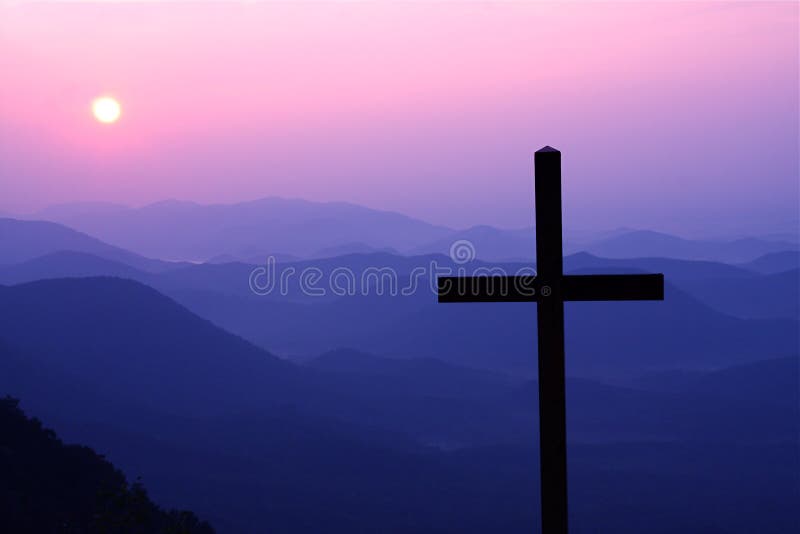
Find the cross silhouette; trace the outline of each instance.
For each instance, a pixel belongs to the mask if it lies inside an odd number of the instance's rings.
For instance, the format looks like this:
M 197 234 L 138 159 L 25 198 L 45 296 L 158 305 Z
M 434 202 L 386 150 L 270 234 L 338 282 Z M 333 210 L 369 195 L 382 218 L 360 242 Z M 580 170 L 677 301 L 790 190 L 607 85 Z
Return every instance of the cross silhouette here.
M 564 327 L 564 301 L 664 300 L 663 274 L 619 275 L 563 275 L 561 184 L 561 153 L 547 145 L 535 153 L 535 209 L 537 270 L 535 276 L 438 277 L 438 300 L 442 303 L 475 302 L 537 302 L 541 496 L 542 530 L 544 534 L 567 534 L 567 482 Z

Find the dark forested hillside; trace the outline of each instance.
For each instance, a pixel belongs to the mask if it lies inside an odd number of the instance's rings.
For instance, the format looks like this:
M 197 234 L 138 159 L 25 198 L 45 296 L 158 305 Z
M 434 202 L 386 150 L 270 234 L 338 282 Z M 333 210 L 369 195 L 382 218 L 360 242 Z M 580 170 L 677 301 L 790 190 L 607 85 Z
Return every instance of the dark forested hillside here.
M 14 398 L 6 397 L 0 400 L 0 532 L 20 534 L 67 533 L 152 534 L 210 534 L 215 531 L 205 522 L 201 522 L 192 512 L 159 509 L 149 498 L 143 486 L 138 482 L 129 484 L 122 473 L 111 464 L 88 447 L 63 444 L 53 431 L 44 427 L 39 420 L 27 418 Z

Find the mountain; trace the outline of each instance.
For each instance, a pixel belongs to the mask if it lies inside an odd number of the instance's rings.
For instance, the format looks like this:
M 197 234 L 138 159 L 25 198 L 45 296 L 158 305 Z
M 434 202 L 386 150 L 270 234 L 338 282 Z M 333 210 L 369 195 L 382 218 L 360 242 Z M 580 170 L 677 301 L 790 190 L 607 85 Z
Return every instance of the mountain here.
M 465 244 L 469 248 L 464 251 L 469 259 L 478 259 L 484 261 L 494 261 L 525 260 L 532 261 L 535 256 L 535 235 L 533 230 L 518 231 L 502 230 L 485 225 L 474 227 L 461 231 L 451 233 L 439 239 L 414 247 L 408 253 L 414 255 L 438 254 L 451 255 L 455 250 L 451 251 L 451 247 L 457 247 L 459 243 Z
M 706 372 L 686 373 L 662 373 L 644 376 L 637 381 L 637 385 L 648 390 L 717 397 L 723 399 L 758 399 L 761 403 L 789 406 L 796 410 L 800 409 L 800 385 L 797 380 L 800 373 L 800 360 L 796 357 L 783 357 L 764 360 Z
M 168 263 L 143 257 L 103 242 L 95 238 L 62 225 L 50 222 L 0 218 L 0 264 L 12 264 L 27 261 L 45 255 L 61 251 L 69 251 L 86 253 L 148 271 L 161 271 L 173 267 Z
M 718 262 L 652 258 L 610 259 L 593 257 L 585 252 L 565 257 L 565 268 L 567 272 L 618 272 L 664 272 L 665 279 L 709 307 L 726 314 L 745 319 L 770 319 L 787 318 L 796 319 L 800 317 L 800 271 L 796 268 L 780 272 L 764 274 L 744 268 L 751 264 L 734 266 Z M 769 258 L 762 257 L 776 266 L 784 262 L 780 259 L 772 263 Z
M 239 258 L 230 254 L 221 254 L 208 259 L 202 263 L 195 263 L 194 265 L 212 264 L 241 263 L 256 265 L 264 264 L 268 256 L 274 259 L 277 262 L 292 262 L 302 260 L 299 257 L 287 254 L 276 253 L 278 254 L 261 255 L 261 254 L 250 257 Z
M 796 381 L 799 360 L 796 356 L 755 362 L 698 373 L 682 383 L 665 380 L 663 375 L 651 375 L 638 381 L 637 386 L 625 387 L 581 379 L 567 378 L 568 406 L 568 431 L 575 442 L 590 443 L 615 436 L 619 439 L 643 441 L 669 439 L 690 440 L 712 435 L 718 441 L 740 439 L 742 428 L 749 428 L 753 440 L 794 441 L 800 428 L 799 386 Z M 535 403 L 538 396 L 538 384 L 532 381 L 515 389 L 513 394 L 520 402 Z
M 362 392 L 372 390 L 381 394 L 392 392 L 416 397 L 483 398 L 502 395 L 515 381 L 504 375 L 459 366 L 432 358 L 409 358 L 399 359 L 385 358 L 350 349 L 335 349 L 309 360 L 305 365 L 314 369 L 332 374 L 337 380 L 346 380 L 352 388 Z
M 140 483 L 129 484 L 122 473 L 106 460 L 89 448 L 75 445 L 65 445 L 51 429 L 43 427 L 40 421 L 26 417 L 16 400 L 8 397 L 0 399 L 0 469 L 3 475 L 0 479 L 0 531 L 12 533 L 71 532 L 136 532 L 151 534 L 165 534 L 173 532 L 208 534 L 215 532 L 206 522 L 200 522 L 192 512 L 162 510 L 151 501 Z
M 19 263 L 7 265 L 0 265 L 0 284 L 12 285 L 44 279 L 57 278 L 71 278 L 105 276 L 109 276 L 143 281 L 155 278 L 155 274 L 134 268 L 128 264 L 115 261 L 91 254 L 66 250 L 47 254 Z
M 704 280 L 717 278 L 746 279 L 754 276 L 754 272 L 740 266 L 735 266 L 720 262 L 703 260 L 686 260 L 663 257 L 635 257 L 619 259 L 600 257 L 584 252 L 569 255 L 564 258 L 564 269 L 566 273 L 587 272 L 593 270 L 606 272 L 612 270 L 617 273 L 663 273 L 668 281 L 679 284 L 689 280 Z
M 101 391 L 112 392 L 119 399 L 142 403 L 175 413 L 214 413 L 234 406 L 238 409 L 262 405 L 270 400 L 280 399 L 282 391 L 300 391 L 298 373 L 295 367 L 191 314 L 180 305 L 146 286 L 129 280 L 110 278 L 75 278 L 46 280 L 8 287 L 0 287 L 0 334 L 8 343 L 26 350 L 44 365 L 64 371 L 67 376 L 97 384 Z M 47 325 L 47 336 L 41 336 L 42 325 Z M 131 383 L 130 376 L 139 376 L 139 380 Z
M 773 274 L 800 268 L 800 252 L 796 251 L 788 250 L 786 251 L 776 252 L 763 255 L 749 262 L 739 265 L 747 269 L 765 274 Z
M 243 203 L 203 205 L 188 202 L 166 201 L 141 207 L 112 210 L 73 210 L 68 213 L 45 212 L 37 214 L 88 233 L 106 241 L 147 256 L 166 259 L 201 260 L 226 255 L 240 259 L 277 254 L 309 257 L 324 249 L 357 243 L 377 249 L 390 248 L 402 250 L 448 235 L 452 230 L 420 221 L 394 212 L 380 211 L 342 202 L 317 202 L 271 197 Z
M 363 243 L 354 242 L 356 243 L 346 243 L 324 248 L 315 252 L 313 256 L 317 258 L 328 258 L 351 254 L 368 254 L 378 252 L 383 252 L 393 254 L 397 254 L 398 252 L 392 248 L 386 247 L 380 249 Z
M 719 261 L 729 263 L 740 263 L 749 261 L 768 253 L 790 250 L 797 251 L 799 247 L 796 243 L 749 238 L 745 238 L 729 241 L 711 241 L 691 240 L 653 231 L 633 231 L 585 245 L 584 249 L 593 254 L 607 258 L 662 257 L 685 259 Z
M 713 278 L 683 282 L 682 287 L 700 300 L 712 307 L 738 317 L 750 319 L 763 319 L 786 318 L 800 319 L 800 267 L 785 271 L 742 279 L 738 277 L 734 278 L 724 277 Z
M 770 414 L 761 414 L 761 417 L 776 417 L 778 409 L 787 408 L 796 414 L 800 409 L 800 386 L 797 381 L 800 374 L 800 360 L 796 357 L 786 357 L 755 362 L 721 369 L 694 377 L 679 389 L 679 393 L 684 393 L 715 397 L 728 400 L 753 399 L 758 398 L 760 403 L 772 405 L 776 407 Z M 796 427 L 800 424 L 800 420 L 797 416 L 784 419 Z

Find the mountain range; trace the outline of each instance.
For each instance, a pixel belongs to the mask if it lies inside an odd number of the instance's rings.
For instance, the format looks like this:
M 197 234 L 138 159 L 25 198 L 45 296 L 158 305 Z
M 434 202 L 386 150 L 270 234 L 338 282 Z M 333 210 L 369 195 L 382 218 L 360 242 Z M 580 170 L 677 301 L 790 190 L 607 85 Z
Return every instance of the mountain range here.
M 345 254 L 384 251 L 407 255 L 448 254 L 453 243 L 462 240 L 471 242 L 477 258 L 486 261 L 532 260 L 535 249 L 534 229 L 530 228 L 512 230 L 481 226 L 464 229 L 454 229 L 432 224 L 394 212 L 377 210 L 342 202 L 312 202 L 304 200 L 269 197 L 247 202 L 207 205 L 170 200 L 135 208 L 104 203 L 79 203 L 54 206 L 25 217 L 29 219 L 57 222 L 143 256 L 172 261 L 263 261 L 268 254 L 281 258 L 321 258 Z M 746 262 L 769 253 L 800 250 L 798 237 L 774 236 L 711 240 L 692 240 L 652 231 L 621 229 L 567 235 L 565 249 L 567 253 L 586 251 L 599 256 L 615 258 L 642 257 L 662 257 L 729 262 Z
M 418 244 L 441 238 L 451 233 L 450 229 L 425 223 L 397 213 L 374 210 L 343 202 L 317 203 L 297 199 L 265 198 L 259 200 L 228 205 L 202 205 L 188 202 L 165 201 L 138 208 L 113 208 L 93 206 L 62 206 L 57 210 L 47 210 L 35 216 L 64 224 L 145 256 L 167 259 L 202 261 L 221 255 L 228 255 L 240 259 L 279 254 L 306 257 L 331 254 L 330 247 L 359 247 L 366 250 L 386 248 L 406 250 Z
M 536 524 L 536 383 L 433 359 L 388 359 L 350 350 L 331 351 L 300 365 L 283 361 L 202 319 L 169 298 L 135 281 L 105 277 L 45 280 L 0 289 L 0 389 L 24 399 L 29 412 L 48 419 L 65 439 L 86 443 L 134 477 L 141 476 L 158 502 L 170 507 L 191 508 L 222 532 L 284 531 L 301 532 L 369 530 L 379 523 L 385 532 L 484 532 L 495 527 L 507 532 L 526 532 Z M 797 387 L 786 378 L 798 373 L 797 355 L 696 373 L 683 383 L 650 377 L 647 389 L 609 385 L 587 380 L 569 380 L 571 476 L 575 484 L 572 513 L 576 531 L 637 532 L 657 512 L 661 519 L 654 532 L 682 530 L 690 502 L 704 504 L 708 523 L 724 530 L 762 528 L 779 533 L 798 526 L 790 504 L 796 496 Z M 733 442 L 739 446 L 720 449 L 708 444 Z M 755 498 L 770 487 L 770 502 Z M 644 490 L 654 487 L 665 492 L 656 497 Z M 736 485 L 725 482 L 732 471 L 738 478 Z M 693 470 L 687 457 L 705 466 Z
M 249 283 L 254 266 L 240 263 L 208 264 L 158 263 L 158 273 L 135 268 L 142 260 L 131 254 L 133 265 L 83 252 L 58 251 L 24 262 L 0 267 L 0 283 L 15 284 L 46 278 L 93 276 L 114 276 L 137 280 L 167 294 L 197 314 L 263 348 L 285 355 L 304 358 L 343 346 L 394 357 L 432 357 L 483 368 L 529 375 L 534 371 L 532 355 L 535 340 L 527 327 L 536 309 L 525 305 L 441 306 L 436 303 L 429 278 L 420 278 L 415 293 L 403 296 L 379 295 L 376 290 L 344 296 L 334 295 L 331 273 L 344 268 L 359 280 L 368 268 L 391 269 L 397 289 L 408 286 L 412 270 L 435 264 L 454 273 L 497 268 L 512 273 L 531 266 L 524 263 L 457 263 L 445 255 L 399 256 L 388 253 L 352 254 L 335 258 L 289 262 L 275 265 L 276 273 L 317 269 L 322 279 L 317 288 L 326 292 L 325 297 L 311 297 L 294 284 L 283 294 L 255 295 Z M 659 258 L 605 259 L 582 252 L 565 258 L 566 272 L 664 272 L 667 282 L 667 299 L 662 303 L 568 303 L 573 373 L 581 376 L 597 376 L 651 371 L 677 365 L 704 368 L 721 364 L 789 354 L 796 352 L 798 268 L 774 274 L 763 274 L 739 265 Z M 110 249 L 112 259 L 120 256 L 118 249 L 95 247 L 101 254 Z M 308 324 L 314 324 L 315 336 L 302 335 Z M 62 245 L 55 239 L 49 245 L 58 250 Z M 596 352 L 608 355 L 600 362 L 595 358 Z M 14 220 L 13 225 L 35 224 Z
M 513 273 L 533 268 L 531 232 L 480 227 L 457 231 L 355 206 L 269 199 L 247 205 L 207 206 L 170 202 L 138 209 L 112 205 L 61 206 L 47 211 L 48 218 L 78 221 L 75 229 L 53 222 L 0 218 L 0 394 L 21 399 L 27 413 L 47 421 L 64 441 L 84 444 L 106 457 L 132 481 L 140 477 L 161 507 L 193 510 L 222 533 L 277 532 L 416 532 L 427 533 L 530 532 L 539 524 L 535 306 L 530 304 L 439 305 L 430 284 L 437 274 Z M 664 302 L 567 303 L 566 307 L 569 462 L 571 532 L 792 532 L 800 529 L 795 504 L 800 497 L 798 364 L 800 255 L 790 239 L 691 241 L 655 233 L 619 230 L 573 241 L 582 245 L 565 256 L 565 271 L 573 274 L 663 272 L 667 283 Z M 252 275 L 271 269 L 290 283 L 265 294 L 253 290 Z M 449 257 L 455 239 L 467 240 L 478 254 L 473 260 Z M 333 275 L 345 272 L 361 285 L 343 295 Z M 626 250 L 647 250 L 655 242 L 658 254 L 627 255 Z M 303 273 L 313 273 L 312 291 L 301 283 Z M 389 277 L 363 277 L 376 269 Z M 415 280 L 417 290 L 397 294 Z M 265 255 L 281 248 L 274 264 Z

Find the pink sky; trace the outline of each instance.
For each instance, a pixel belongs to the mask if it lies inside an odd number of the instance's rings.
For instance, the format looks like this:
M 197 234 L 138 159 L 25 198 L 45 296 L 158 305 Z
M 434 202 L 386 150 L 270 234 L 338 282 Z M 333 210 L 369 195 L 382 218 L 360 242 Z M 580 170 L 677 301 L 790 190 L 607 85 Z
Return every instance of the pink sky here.
M 26 211 L 65 201 L 104 200 L 137 205 L 170 197 L 203 202 L 227 202 L 273 195 L 356 202 L 455 226 L 478 224 L 521 227 L 532 222 L 532 151 L 550 143 L 564 152 L 565 215 L 568 223 L 582 228 L 645 227 L 690 234 L 785 231 L 798 221 L 798 5 L 794 3 L 617 3 L 613 4 L 343 3 L 31 3 L 0 4 L 0 211 Z M 91 99 L 101 94 L 112 94 L 123 104 L 123 118 L 113 126 L 97 124 L 89 113 Z

